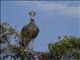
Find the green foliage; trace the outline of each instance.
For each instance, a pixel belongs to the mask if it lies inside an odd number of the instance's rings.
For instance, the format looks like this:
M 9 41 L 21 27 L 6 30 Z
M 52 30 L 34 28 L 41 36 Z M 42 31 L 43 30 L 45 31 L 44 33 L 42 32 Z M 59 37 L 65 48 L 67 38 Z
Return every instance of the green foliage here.
M 0 32 L 1 30 L 0 35 L 1 38 L 0 39 L 1 41 L 5 40 L 9 40 L 8 37 L 9 39 L 11 35 L 15 35 L 14 36 L 17 34 L 16 29 L 11 26 L 8 24 L 4 22 L 5 23 L 1 23 L 0 26 Z
M 17 40 L 15 39 L 19 36 L 18 31 L 17 33 L 15 28 L 11 26 L 7 23 L 3 22 L 5 23 L 1 23 L 0 26 L 0 47 L 1 45 L 0 50 L 0 55 L 3 55 L 1 56 L 0 56 L 1 58 L 0 59 L 3 60 L 9 57 L 10 55 L 12 57 L 13 52 L 15 47 L 17 47 L 15 45 L 10 42 L 13 40 Z M 14 35 L 14 39 L 11 40 L 11 36 L 12 38 Z
M 58 36 L 59 40 L 60 41 L 53 43 L 49 43 L 48 47 L 49 51 L 47 52 L 37 52 L 27 47 L 25 47 L 25 48 L 21 46 L 19 41 L 21 40 L 20 33 L 16 31 L 16 29 L 8 24 L 6 23 L 1 23 L 0 26 L 0 31 L 1 29 L 0 36 L 0 46 L 1 44 L 0 51 L 0 55 L 3 55 L 1 56 L 0 56 L 0 60 L 5 60 L 9 57 L 11 57 L 11 59 L 10 60 L 14 59 L 15 60 L 35 60 L 37 58 L 39 60 L 72 60 L 70 59 L 74 60 L 73 59 L 79 60 L 80 58 L 80 37 L 70 36 L 64 36 L 63 38 L 59 37 Z M 14 44 L 10 42 L 14 40 L 18 40 L 14 42 L 16 43 Z M 14 38 L 13 39 L 9 39 L 12 37 L 14 36 Z
M 72 59 L 70 58 L 76 59 L 80 59 L 80 38 L 72 36 L 66 36 L 58 42 L 54 43 L 55 44 L 51 43 L 49 44 L 48 49 L 49 47 L 49 52 L 51 55 L 53 59 L 64 59 L 62 58 L 67 59 Z

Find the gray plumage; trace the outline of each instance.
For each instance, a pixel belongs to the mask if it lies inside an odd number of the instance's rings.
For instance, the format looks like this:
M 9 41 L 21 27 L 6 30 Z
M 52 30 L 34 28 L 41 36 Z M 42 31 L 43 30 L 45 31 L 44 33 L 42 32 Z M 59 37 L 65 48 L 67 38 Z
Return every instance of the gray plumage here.
M 23 26 L 22 31 L 21 29 L 21 33 L 22 43 L 21 41 L 22 46 L 26 47 L 27 46 L 29 45 L 30 41 L 36 38 L 39 32 L 39 28 L 38 27 L 35 23 L 34 19 L 31 18 L 30 23 L 27 25 Z

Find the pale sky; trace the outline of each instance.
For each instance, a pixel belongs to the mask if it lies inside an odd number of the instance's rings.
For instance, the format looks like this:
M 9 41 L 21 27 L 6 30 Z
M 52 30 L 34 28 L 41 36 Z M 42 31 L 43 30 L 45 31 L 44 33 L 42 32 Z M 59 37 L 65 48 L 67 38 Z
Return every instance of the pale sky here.
M 79 12 L 80 8 L 80 2 L 74 1 L 1 1 L 1 20 L 2 22 L 6 22 L 13 26 L 17 25 L 15 26 L 17 26 L 17 30 L 19 33 L 24 25 L 29 23 L 30 19 L 30 17 L 28 13 L 33 10 L 36 11 L 37 14 L 35 18 L 35 21 L 38 26 L 40 30 L 39 34 L 35 39 L 35 50 L 38 51 L 47 51 L 48 49 L 48 45 L 50 42 L 54 42 L 58 41 L 58 36 L 62 36 L 63 37 L 65 35 L 69 35 L 80 36 L 80 10 Z

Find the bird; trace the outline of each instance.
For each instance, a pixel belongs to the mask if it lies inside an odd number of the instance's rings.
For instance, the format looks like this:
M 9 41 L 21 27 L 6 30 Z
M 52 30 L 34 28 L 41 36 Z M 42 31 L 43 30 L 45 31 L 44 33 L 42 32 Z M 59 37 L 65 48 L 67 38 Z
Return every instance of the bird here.
M 29 14 L 30 16 L 30 20 L 29 24 L 24 25 L 21 31 L 21 35 L 22 41 L 21 43 L 23 47 L 27 47 L 26 46 L 28 47 L 30 42 L 32 41 L 32 47 L 31 45 L 32 49 L 34 48 L 33 43 L 34 39 L 38 36 L 39 31 L 39 27 L 36 25 L 34 17 L 36 15 L 35 11 L 31 11 Z

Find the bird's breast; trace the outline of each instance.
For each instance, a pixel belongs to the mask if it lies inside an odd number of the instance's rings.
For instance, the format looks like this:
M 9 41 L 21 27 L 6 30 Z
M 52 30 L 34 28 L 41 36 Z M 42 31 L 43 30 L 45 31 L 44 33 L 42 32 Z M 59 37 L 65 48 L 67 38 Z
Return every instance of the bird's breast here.
M 28 31 L 29 31 L 31 36 L 33 37 L 31 38 L 35 38 L 37 36 L 38 32 L 38 27 L 34 26 L 30 26 L 32 27 L 28 27 Z

